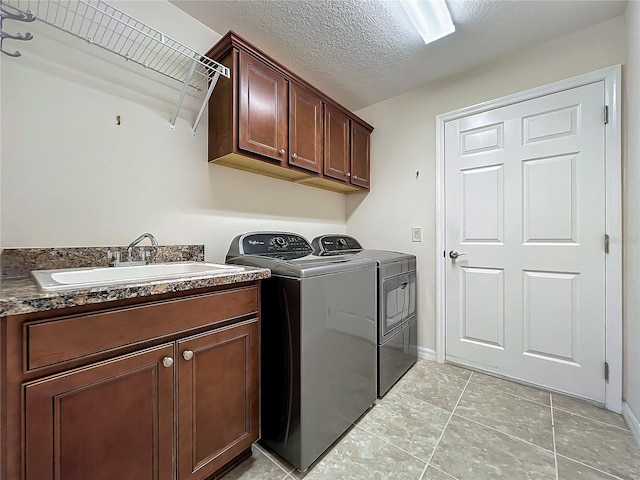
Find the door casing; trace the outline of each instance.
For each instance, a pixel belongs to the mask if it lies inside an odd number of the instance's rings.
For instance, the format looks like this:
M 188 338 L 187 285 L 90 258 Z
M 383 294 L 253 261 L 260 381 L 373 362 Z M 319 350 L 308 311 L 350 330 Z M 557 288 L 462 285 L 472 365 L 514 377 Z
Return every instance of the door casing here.
M 445 261 L 443 253 L 447 250 L 446 239 L 444 144 L 446 122 L 589 84 L 604 81 L 605 89 L 605 103 L 608 107 L 608 122 L 605 129 L 605 147 L 606 231 L 610 238 L 609 253 L 606 257 L 605 275 L 606 347 L 605 359 L 609 367 L 609 378 L 606 384 L 606 408 L 618 413 L 622 412 L 622 183 L 621 148 L 621 65 L 606 68 L 450 112 L 436 116 L 436 282 L 436 362 L 443 363 L 445 359 L 446 314 Z

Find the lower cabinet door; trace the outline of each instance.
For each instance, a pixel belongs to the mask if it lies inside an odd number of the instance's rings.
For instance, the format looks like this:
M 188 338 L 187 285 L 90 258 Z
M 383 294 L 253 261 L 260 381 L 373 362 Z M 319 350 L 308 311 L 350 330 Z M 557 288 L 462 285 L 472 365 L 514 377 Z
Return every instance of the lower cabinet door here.
M 199 480 L 213 473 L 252 445 L 259 437 L 259 324 L 257 319 L 178 341 L 178 480 Z
M 174 386 L 174 343 L 152 348 L 25 384 L 24 388 L 25 440 L 24 444 L 25 480 L 170 480 L 174 478 L 175 467 L 173 462 Z

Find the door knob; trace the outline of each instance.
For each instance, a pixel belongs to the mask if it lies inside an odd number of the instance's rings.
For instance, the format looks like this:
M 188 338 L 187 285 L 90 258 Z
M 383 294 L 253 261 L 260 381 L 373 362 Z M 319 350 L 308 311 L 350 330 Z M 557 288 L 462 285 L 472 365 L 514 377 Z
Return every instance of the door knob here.
M 455 260 L 460 256 L 464 256 L 467 254 L 461 253 L 457 253 L 459 252 L 453 250 L 449 252 L 449 257 L 454 260 Z
M 183 358 L 188 361 L 192 359 L 194 355 L 193 351 L 189 350 L 185 350 L 183 353 Z

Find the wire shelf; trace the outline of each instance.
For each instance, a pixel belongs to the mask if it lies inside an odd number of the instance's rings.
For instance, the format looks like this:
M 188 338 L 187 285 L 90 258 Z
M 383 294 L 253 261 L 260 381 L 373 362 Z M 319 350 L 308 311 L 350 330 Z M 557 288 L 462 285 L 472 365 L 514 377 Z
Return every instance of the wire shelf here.
M 216 73 L 230 78 L 229 68 L 199 54 L 190 48 L 101 0 L 3 0 L 4 3 L 24 11 L 31 11 L 38 20 L 116 54 L 125 59 L 183 83 L 188 79 L 188 85 L 199 91 L 207 90 L 208 84 Z M 190 78 L 189 73 L 194 62 L 196 66 Z

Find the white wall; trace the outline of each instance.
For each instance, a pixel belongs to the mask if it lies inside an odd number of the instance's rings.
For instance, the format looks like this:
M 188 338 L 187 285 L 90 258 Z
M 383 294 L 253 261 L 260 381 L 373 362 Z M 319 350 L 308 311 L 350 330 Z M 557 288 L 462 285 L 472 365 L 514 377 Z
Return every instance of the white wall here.
M 640 110 L 640 2 L 630 1 L 625 13 L 627 32 L 627 46 L 628 54 L 624 72 L 624 129 L 625 153 L 624 176 L 624 239 L 623 243 L 624 261 L 624 333 L 625 337 L 624 360 L 625 365 L 624 394 L 625 401 L 636 417 L 640 420 L 640 305 L 637 299 L 640 288 Z
M 16 59 L 3 58 L 1 77 L 2 92 L 1 239 L 3 247 L 88 246 L 126 244 L 146 230 L 156 235 L 161 244 L 204 243 L 207 260 L 222 260 L 233 236 L 246 231 L 272 229 L 294 231 L 310 237 L 324 233 L 345 231 L 345 196 L 207 163 L 206 114 L 194 139 L 189 129 L 200 105 L 195 98 L 188 98 L 177 122 L 177 133 L 169 132 L 169 121 L 182 86 L 81 41 L 37 22 L 28 26 L 36 38 L 20 46 L 24 56 Z M 115 2 L 122 10 L 201 52 L 205 52 L 221 37 L 164 0 L 149 2 Z M 115 125 L 118 114 L 122 125 Z
M 371 193 L 351 196 L 347 200 L 347 232 L 366 241 L 366 247 L 410 252 L 418 256 L 419 308 L 419 346 L 435 350 L 435 260 L 437 254 L 435 240 L 435 119 L 436 115 L 615 64 L 625 63 L 625 25 L 623 16 L 583 30 L 535 46 L 465 74 L 438 84 L 432 84 L 355 112 L 376 127 L 372 137 Z M 411 230 L 412 226 L 423 226 L 425 240 L 421 243 L 411 243 Z

